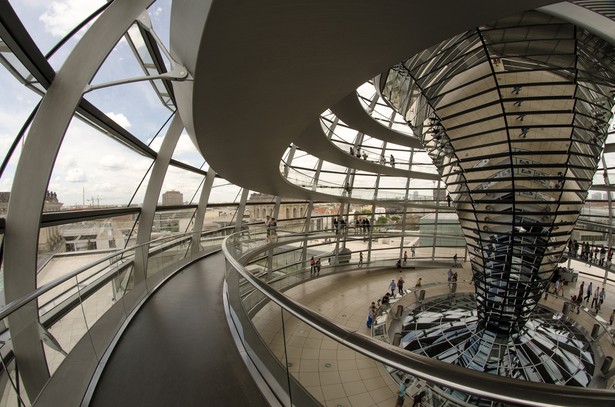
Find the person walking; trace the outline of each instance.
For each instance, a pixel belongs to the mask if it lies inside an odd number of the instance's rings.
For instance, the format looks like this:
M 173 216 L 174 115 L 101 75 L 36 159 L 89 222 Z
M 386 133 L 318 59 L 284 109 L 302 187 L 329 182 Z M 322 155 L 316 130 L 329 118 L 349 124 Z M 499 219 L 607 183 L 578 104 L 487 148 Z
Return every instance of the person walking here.
M 577 310 L 577 312 L 578 314 L 577 297 L 576 295 L 572 295 L 571 300 L 571 311 L 575 311 L 575 307 Z
M 581 296 L 577 296 L 577 314 L 581 313 L 580 312 L 580 309 L 583 301 L 583 297 Z
M 391 297 L 394 297 L 395 294 L 396 284 L 395 280 L 393 279 L 389 285 L 389 288 Z
M 402 276 L 400 276 L 397 282 L 398 291 L 400 296 L 403 296 L 404 294 L 404 288 L 403 290 L 404 282 L 405 282 Z
M 314 257 L 312 256 L 310 259 L 310 275 L 312 275 L 314 273 L 315 261 Z
M 585 299 L 583 299 L 587 302 L 589 302 L 589 300 L 591 297 L 593 289 L 592 288 L 593 282 L 590 282 L 587 289 Z
M 416 252 L 415 254 L 415 249 L 416 251 L 414 244 L 411 248 L 411 254 L 414 259 Z
M 598 308 L 599 306 L 598 302 L 600 293 L 600 291 L 599 287 L 596 287 L 596 290 L 594 291 L 592 300 L 591 304 L 591 308 Z
M 405 249 L 403 256 L 403 263 L 406 264 L 407 262 L 408 255 L 406 250 Z
M 395 407 L 399 407 L 403 406 L 407 390 L 410 385 L 410 379 L 405 379 L 400 385 L 399 391 L 397 395 L 397 400 L 395 406 Z
M 363 263 L 363 256 L 362 252 L 359 252 L 359 262 L 358 266 L 359 268 L 362 267 Z
M 401 257 L 397 262 L 396 264 L 396 268 L 397 268 L 400 273 L 402 268 L 401 264 L 402 262 L 402 261 Z
M 600 305 L 602 305 L 604 301 L 606 295 L 604 287 L 602 287 L 602 288 L 599 295 L 599 301 Z

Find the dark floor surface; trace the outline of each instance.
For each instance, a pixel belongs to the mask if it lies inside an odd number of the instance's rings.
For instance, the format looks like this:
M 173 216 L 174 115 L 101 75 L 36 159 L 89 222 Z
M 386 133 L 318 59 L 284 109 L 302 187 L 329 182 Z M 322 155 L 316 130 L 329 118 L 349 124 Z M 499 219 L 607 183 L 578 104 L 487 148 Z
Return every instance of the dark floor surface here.
M 231 336 L 224 312 L 222 296 L 225 264 L 223 255 L 219 253 L 205 258 L 188 267 L 176 275 L 148 300 L 127 328 L 110 358 L 94 394 L 91 405 L 96 407 L 105 406 L 268 406 L 246 368 Z

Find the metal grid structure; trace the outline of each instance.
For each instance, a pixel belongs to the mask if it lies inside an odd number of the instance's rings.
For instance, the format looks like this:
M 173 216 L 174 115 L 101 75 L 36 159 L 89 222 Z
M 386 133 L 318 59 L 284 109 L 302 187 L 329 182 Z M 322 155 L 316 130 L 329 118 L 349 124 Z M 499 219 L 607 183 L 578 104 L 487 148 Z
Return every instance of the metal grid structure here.
M 344 123 L 344 111 L 339 104 L 315 119 L 320 132 L 345 153 L 350 146 L 367 153 L 368 158 L 328 160 L 325 156 L 336 147 L 310 153 L 296 140 L 280 160 L 280 171 L 292 182 L 292 173 L 308 177 L 306 211 L 298 216 L 306 231 L 314 218 L 326 227 L 332 216 L 311 215 L 316 202 L 325 196 L 338 210 L 335 215 L 351 216 L 353 201 L 370 207 L 366 215 L 375 224 L 381 204 L 397 209 L 401 220 L 393 225 L 402 238 L 392 257 L 400 257 L 416 233 L 416 212 L 433 217 L 430 237 L 434 243 L 426 260 L 449 255 L 435 244 L 439 219 L 449 215 L 443 185 L 427 155 L 435 156 L 455 199 L 464 231 L 473 231 L 474 265 L 479 269 L 502 267 L 521 257 L 519 276 L 537 271 L 533 281 L 538 289 L 521 280 L 511 287 L 518 295 L 502 294 L 502 276 L 480 280 L 483 303 L 499 307 L 498 298 L 535 299 L 560 252 L 585 200 L 604 135 L 591 127 L 610 118 L 609 105 L 593 101 L 591 92 L 611 93 L 580 84 L 600 79 L 607 88 L 610 78 L 590 67 L 588 77 L 573 80 L 565 67 L 575 67 L 608 49 L 585 32 L 562 29 L 557 47 L 548 48 L 549 60 L 542 60 L 539 53 L 531 64 L 523 65 L 517 54 L 505 60 L 503 54 L 513 52 L 496 37 L 510 30 L 501 26 L 457 36 L 441 47 L 440 58 L 456 61 L 431 74 L 433 95 L 459 96 L 445 77 L 476 75 L 470 82 L 477 86 L 507 75 L 495 72 L 493 60 L 497 54 L 503 66 L 523 72 L 550 76 L 539 85 L 529 75 L 516 96 L 513 83 L 490 85 L 491 93 L 454 101 L 439 100 L 432 125 L 429 116 L 413 129 L 428 147 L 425 152 L 405 125 L 404 117 L 391 108 L 370 82 L 348 96 L 379 126 L 365 128 L 355 123 Z M 33 99 L 30 109 L 6 143 L 0 174 L 14 201 L 12 214 L 0 218 L 6 301 L 10 301 L 38 287 L 36 240 L 44 228 L 123 219 L 130 233 L 125 243 L 150 240 L 155 216 L 179 214 L 193 220 L 184 232 L 199 233 L 206 210 L 222 206 L 235 208 L 234 221 L 241 222 L 249 191 L 227 182 L 208 166 L 200 152 L 193 148 L 197 159 L 184 160 L 172 153 L 184 124 L 176 113 L 176 85 L 188 78 L 171 54 L 165 30 L 172 6 L 162 1 L 98 2 L 53 44 L 47 44 L 37 29 L 41 19 L 29 17 L 20 1 L 0 0 L 0 59 L 3 89 L 12 89 L 3 96 L 16 105 L 24 99 Z M 112 142 L 109 152 L 141 162 L 129 171 L 115 173 L 113 190 L 126 186 L 129 173 L 141 171 L 138 182 L 113 205 L 83 207 L 78 211 L 45 212 L 44 195 L 55 181 L 69 187 L 52 172 L 63 161 L 62 150 L 74 143 L 85 153 L 103 155 L 106 151 L 95 151 L 101 138 Z M 512 140 L 510 129 L 529 129 L 525 139 L 513 142 L 528 147 L 541 126 L 530 108 L 554 115 L 574 117 L 574 124 L 551 130 L 574 128 L 575 141 L 558 133 L 557 145 L 550 147 L 552 158 L 565 151 L 575 162 L 534 162 L 546 152 L 535 150 L 516 155 L 527 162 L 518 168 L 534 169 L 531 178 L 512 172 L 505 177 L 513 153 L 504 152 L 488 165 L 462 159 L 456 164 L 433 148 L 439 141 L 434 129 L 440 128 L 456 151 L 471 151 L 476 143 L 471 126 L 484 126 L 500 120 L 499 134 L 505 141 L 488 146 L 494 151 Z M 29 310 L 14 321 L 14 355 L 32 362 L 19 370 L 26 390 L 33 400 L 50 376 L 38 331 L 36 310 Z M 608 205 L 608 213 L 588 211 L 583 228 L 593 230 L 611 245 L 611 187 L 606 175 L 611 165 L 603 159 L 604 183 L 592 191 L 607 191 L 607 198 L 597 200 Z M 187 203 L 174 207 L 161 207 L 157 202 L 167 177 L 178 173 L 194 191 Z M 484 311 L 486 319 L 507 332 L 518 328 L 533 306 L 524 304 L 520 317 L 514 320 L 510 313 Z M 498 173 L 498 195 L 472 201 L 462 185 L 487 186 Z M 132 128 L 110 113 L 109 104 L 123 114 L 132 109 L 147 116 L 147 126 Z M 549 209 L 540 199 L 526 198 L 522 206 L 511 203 L 512 190 L 549 195 Z M 48 130 L 57 120 L 85 123 L 95 137 L 82 130 L 71 138 L 72 128 Z M 70 59 L 70 53 L 88 47 L 100 61 Z M 108 18 L 102 35 L 85 36 L 99 20 Z M 454 179 L 453 167 L 472 168 L 468 180 Z M 562 95 L 524 94 L 530 90 L 541 90 L 560 86 Z M 569 48 L 578 43 L 593 46 L 584 54 L 572 55 Z M 145 84 L 140 88 L 125 88 L 120 97 L 104 92 L 129 84 Z M 268 198 L 276 215 L 286 198 L 274 195 Z M 482 119 L 485 111 L 500 106 L 503 112 L 489 115 L 489 124 Z M 559 171 L 564 174 L 565 186 L 550 189 L 544 185 L 560 182 Z M 92 75 L 82 87 L 77 76 L 88 69 Z M 416 87 L 405 95 L 425 103 Z M 373 255 L 371 234 L 364 239 L 368 256 Z M 507 244 L 523 254 L 510 257 L 504 253 Z M 128 74 L 123 71 L 125 58 L 132 58 L 134 65 Z M 114 53 L 126 43 L 130 51 L 117 59 Z M 147 263 L 136 265 L 143 280 L 147 274 Z M 165 24 L 151 23 L 161 10 Z M 508 101 L 491 96 L 509 90 Z M 536 259 L 543 255 L 547 262 L 527 264 L 529 258 Z M 572 95 L 576 97 L 574 112 L 567 111 Z M 233 192 L 221 199 L 215 192 L 225 189 Z M 40 107 L 45 99 L 53 100 L 55 87 L 57 102 Z M 459 107 L 479 99 L 483 106 Z M 380 127 L 389 130 L 388 139 L 379 136 Z M 504 231 L 510 221 L 520 230 Z M 50 109 L 61 105 L 63 111 L 50 115 Z M 25 170 L 14 174 L 18 159 Z M 89 166 L 109 168 L 92 159 Z M 543 247 L 536 253 L 524 253 L 535 246 Z M 535 69 L 540 63 L 549 65 L 549 69 Z M 397 160 L 395 168 L 389 162 L 393 154 Z M 524 215 L 510 215 L 521 207 Z M 568 208 L 555 207 L 555 202 L 567 204 Z M 482 201 L 480 211 L 471 205 Z M 549 226 L 550 233 L 535 230 Z M 75 108 L 63 105 L 74 100 Z M 525 21 L 510 21 L 522 27 Z M 481 68 L 492 68 L 482 76 Z M 468 54 L 476 59 L 461 60 Z M 527 100 L 515 105 L 523 95 Z M 481 220 L 471 218 L 480 212 Z M 163 138 L 163 146 L 154 147 Z
M 449 296 L 433 299 L 412 310 L 403 322 L 400 346 L 415 353 L 473 369 L 516 379 L 555 384 L 587 387 L 593 376 L 596 362 L 591 347 L 591 342 L 569 318 L 560 314 L 560 318 L 553 318 L 553 311 L 539 306 L 532 317 L 519 333 L 509 338 L 508 342 L 500 342 L 495 334 L 485 335 L 476 329 L 479 322 L 474 295 L 458 295 L 454 300 Z
M 571 24 L 538 12 L 526 12 L 462 34 L 423 52 L 391 69 L 382 92 L 400 112 L 421 139 L 443 178 L 457 210 L 470 250 L 476 289 L 480 327 L 507 336 L 520 330 L 533 312 L 564 250 L 587 195 L 606 139 L 613 101 L 614 78 L 612 45 Z

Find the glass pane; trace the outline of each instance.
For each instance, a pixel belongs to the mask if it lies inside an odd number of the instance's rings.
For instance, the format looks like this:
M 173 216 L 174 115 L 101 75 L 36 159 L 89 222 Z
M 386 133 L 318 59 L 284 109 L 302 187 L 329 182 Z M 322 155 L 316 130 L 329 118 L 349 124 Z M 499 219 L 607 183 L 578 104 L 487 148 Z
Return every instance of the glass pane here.
M 104 0 L 98 0 L 83 2 L 71 0 L 64 2 L 43 2 L 19 1 L 11 0 L 10 3 L 29 33 L 44 54 L 48 51 L 60 40 L 88 16 L 105 3 Z
M 139 154 L 77 120 L 73 120 L 70 124 L 56 160 L 48 189 L 55 192 L 59 202 L 63 203 L 64 210 L 70 208 L 93 207 L 126 206 L 149 168 L 152 160 Z M 119 178 L 122 182 L 118 183 Z
M 45 353 L 50 372 L 52 375 L 65 357 L 73 348 L 77 343 L 87 332 L 89 328 L 82 309 L 80 305 L 78 282 L 76 278 L 72 278 L 52 291 L 56 294 L 53 299 L 40 306 L 40 317 L 43 324 L 46 319 L 52 318 L 54 313 L 59 312 L 61 317 L 54 321 L 52 326 L 48 328 L 49 335 L 45 335 L 43 339 Z M 72 303 L 72 306 L 66 306 L 67 303 Z

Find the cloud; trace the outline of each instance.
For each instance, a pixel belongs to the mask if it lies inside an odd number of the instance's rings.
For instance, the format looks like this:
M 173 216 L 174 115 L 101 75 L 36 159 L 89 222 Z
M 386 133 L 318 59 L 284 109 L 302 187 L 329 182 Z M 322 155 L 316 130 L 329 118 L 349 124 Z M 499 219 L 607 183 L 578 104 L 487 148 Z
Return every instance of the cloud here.
M 126 161 L 124 157 L 113 155 L 107 155 L 102 157 L 99 162 L 100 166 L 106 169 L 111 170 L 121 170 L 126 168 Z
M 73 0 L 57 0 L 50 2 L 44 13 L 39 16 L 39 21 L 43 22 L 44 30 L 57 37 L 63 37 L 73 29 L 77 25 L 104 3 L 102 0 L 93 1 Z
M 72 154 L 67 154 L 62 157 L 62 160 L 60 160 L 56 161 L 55 166 L 60 169 L 64 170 L 65 169 L 70 169 L 79 165 L 78 161 L 76 156 Z
M 125 115 L 121 113 L 107 112 L 106 115 L 118 124 L 124 128 L 127 129 L 131 127 L 131 123 Z
M 195 153 L 200 155 L 187 133 L 184 132 L 180 137 L 175 147 L 173 155 L 174 157 L 182 154 L 189 153 Z M 158 137 L 151 143 L 150 147 L 157 152 L 160 151 L 160 148 L 163 141 L 163 137 Z
M 66 176 L 66 181 L 69 182 L 83 182 L 87 181 L 87 177 L 84 171 L 80 168 L 73 168 L 68 171 L 68 172 Z

